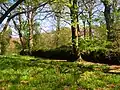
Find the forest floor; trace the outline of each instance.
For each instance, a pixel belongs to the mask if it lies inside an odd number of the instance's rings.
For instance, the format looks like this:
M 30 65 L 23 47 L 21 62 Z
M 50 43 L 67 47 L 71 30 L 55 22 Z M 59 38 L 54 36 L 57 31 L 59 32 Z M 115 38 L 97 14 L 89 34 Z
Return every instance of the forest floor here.
M 79 62 L 68 62 L 65 60 L 51 60 L 47 59 L 37 58 L 26 56 L 0 56 L 0 90 L 120 90 L 120 66 L 116 65 L 110 65 L 95 63 L 83 61 Z
M 107 72 L 111 73 L 115 73 L 120 74 L 120 65 L 108 65 L 109 66 L 109 71 Z M 106 65 L 108 64 L 106 64 L 96 63 L 84 61 L 82 61 L 78 63 L 85 65 L 100 65 L 98 66 Z

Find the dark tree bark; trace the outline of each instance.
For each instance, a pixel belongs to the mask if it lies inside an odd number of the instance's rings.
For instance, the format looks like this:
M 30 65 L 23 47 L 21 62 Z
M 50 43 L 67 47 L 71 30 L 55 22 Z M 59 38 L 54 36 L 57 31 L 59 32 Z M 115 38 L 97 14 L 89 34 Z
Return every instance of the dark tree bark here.
M 94 9 L 96 5 L 95 4 L 95 0 L 82 0 L 82 2 L 84 5 L 85 9 L 83 10 L 87 11 L 88 15 L 88 19 L 84 19 L 87 21 L 89 28 L 89 33 L 88 31 L 89 39 L 92 39 L 93 36 L 92 31 L 92 23 L 93 9 Z M 84 27 L 84 32 L 85 30 L 84 35 L 85 36 L 86 31 Z M 83 21 L 84 26 L 85 26 L 85 22 Z M 82 12 L 83 16 L 85 15 L 83 14 Z M 86 18 L 86 17 L 85 16 L 85 18 Z
M 81 22 L 83 22 L 83 26 L 84 34 L 84 40 L 86 36 L 86 24 L 84 20 Z
M 9 19 L 8 19 L 4 26 L 0 36 L 0 42 L 1 40 L 0 45 L 1 46 L 0 50 L 1 48 L 0 52 L 1 50 L 0 54 L 3 55 L 5 54 L 5 49 L 4 45 L 5 45 L 4 41 L 5 37 L 4 34 L 6 31 L 8 27 L 8 25 L 10 21 Z
M 61 15 L 61 10 L 59 10 L 57 11 L 60 12 L 55 14 L 57 23 L 56 30 L 57 28 L 56 33 L 56 40 L 55 41 L 56 47 L 59 47 L 59 40 L 60 28 Z
M 72 38 L 72 45 L 73 49 L 71 50 L 73 50 L 73 54 L 77 60 L 79 57 L 78 44 L 78 27 L 77 29 L 78 25 L 78 19 L 77 21 L 78 15 L 78 11 L 77 0 L 71 0 L 68 2 L 71 2 L 69 3 L 73 5 L 70 7 L 71 24 Z
M 78 33 L 78 37 L 80 37 L 80 31 L 79 20 L 79 15 L 77 13 L 77 27 Z
M 92 39 L 92 10 L 91 10 L 87 13 L 89 13 L 89 18 L 88 22 L 89 28 L 89 38 Z
M 23 52 L 25 48 L 25 47 L 22 36 L 21 29 L 21 23 L 22 25 L 21 20 L 21 16 L 19 16 L 20 27 L 18 27 L 14 19 L 12 19 L 13 22 L 15 26 L 18 31 L 20 41 L 22 48 Z
M 107 39 L 110 40 L 111 39 L 110 34 L 111 30 L 111 26 L 109 25 L 111 25 L 110 21 L 111 23 L 110 17 L 111 19 L 110 12 L 110 5 L 104 4 L 105 6 L 104 14 L 106 23 L 106 29 L 108 30 L 107 33 Z
M 104 5 L 105 9 L 104 10 L 104 15 L 106 23 L 107 35 L 107 40 L 109 41 L 113 40 L 113 31 L 111 31 L 112 22 L 111 15 L 111 4 L 110 4 L 105 0 L 103 1 L 102 1 Z
M 25 46 L 23 41 L 22 32 L 21 34 L 22 26 L 22 18 L 20 14 L 19 17 L 19 23 L 20 25 L 18 30 L 20 42 L 21 42 L 22 49 L 24 52 Z
M 117 5 L 118 1 L 117 0 L 113 0 L 113 4 L 112 5 L 113 9 L 113 13 L 112 22 L 115 23 L 117 19 L 116 17 L 117 9 Z
M 2 17 L 0 17 L 0 25 L 3 21 L 8 15 L 11 11 L 15 9 L 18 5 L 24 1 L 26 0 L 19 0 L 9 8 L 5 13 L 5 15 L 4 13 Z

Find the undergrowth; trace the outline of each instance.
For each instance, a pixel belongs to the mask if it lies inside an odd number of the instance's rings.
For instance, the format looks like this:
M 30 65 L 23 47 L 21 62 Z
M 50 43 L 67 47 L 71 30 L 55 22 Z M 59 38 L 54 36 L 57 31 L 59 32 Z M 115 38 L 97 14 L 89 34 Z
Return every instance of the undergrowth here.
M 3 90 L 96 90 L 100 89 L 105 90 L 119 90 L 120 88 L 120 75 L 112 74 L 107 73 L 107 72 L 109 69 L 110 68 L 106 65 L 100 65 L 102 66 L 96 65 L 86 65 L 80 64 L 76 62 L 60 62 L 49 60 L 44 60 L 40 58 L 37 58 L 25 56 L 0 56 L 0 90 L 2 89 Z

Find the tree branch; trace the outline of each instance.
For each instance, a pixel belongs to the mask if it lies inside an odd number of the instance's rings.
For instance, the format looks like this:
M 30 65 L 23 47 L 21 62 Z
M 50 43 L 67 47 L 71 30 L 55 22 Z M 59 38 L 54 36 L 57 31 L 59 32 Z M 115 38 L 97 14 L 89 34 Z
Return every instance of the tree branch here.
M 24 1 L 26 0 L 19 0 L 14 4 L 6 11 L 4 15 L 3 14 L 1 18 L 0 16 L 0 25 L 3 21 L 8 15 L 11 11 L 15 9 L 18 5 Z

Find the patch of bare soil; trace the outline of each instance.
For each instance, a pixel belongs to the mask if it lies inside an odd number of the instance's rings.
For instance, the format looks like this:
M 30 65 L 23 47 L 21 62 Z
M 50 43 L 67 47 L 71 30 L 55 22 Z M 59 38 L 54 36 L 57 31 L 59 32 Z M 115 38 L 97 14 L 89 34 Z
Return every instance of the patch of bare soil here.
M 98 63 L 89 62 L 82 60 L 79 62 L 78 61 L 79 64 L 88 65 L 97 65 L 101 66 L 104 65 L 108 65 L 109 69 L 109 72 L 108 73 L 116 74 L 120 74 L 120 65 L 111 65 Z M 59 61 L 66 62 L 68 61 L 66 60 L 50 60 L 52 61 L 56 61 L 61 62 Z
M 120 65 L 108 65 L 109 68 L 109 72 L 108 73 L 116 74 L 120 74 Z M 96 63 L 84 61 L 80 61 L 79 63 L 81 64 L 88 65 L 107 65 L 107 64 Z
M 112 73 L 120 74 L 120 65 L 110 65 L 110 66 L 109 70 L 110 68 L 109 72 Z

